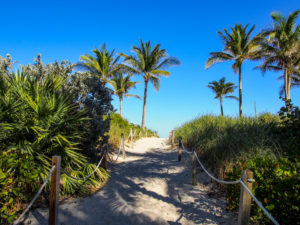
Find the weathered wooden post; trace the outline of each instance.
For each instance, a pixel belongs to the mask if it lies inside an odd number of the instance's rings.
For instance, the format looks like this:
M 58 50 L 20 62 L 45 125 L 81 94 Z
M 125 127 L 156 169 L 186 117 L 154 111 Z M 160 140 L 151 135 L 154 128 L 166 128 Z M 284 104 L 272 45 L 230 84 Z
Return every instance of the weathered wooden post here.
M 49 204 L 49 217 L 48 224 L 51 225 L 57 225 L 58 223 L 58 211 L 59 191 L 60 175 L 61 161 L 61 157 L 59 156 L 53 156 L 52 159 L 52 166 L 56 165 L 55 166 L 55 168 L 51 176 L 51 186 Z
M 239 210 L 238 221 L 238 225 L 249 225 L 251 206 L 251 198 L 250 194 L 246 191 L 242 185 L 241 184 L 240 201 Z M 248 182 L 252 180 L 253 180 L 253 172 L 249 170 L 244 170 L 242 176 L 242 180 L 246 185 L 251 192 L 252 190 L 252 182 Z
M 256 104 L 256 100 L 254 103 L 255 116 L 257 119 L 257 115 Z
M 130 141 L 132 144 L 133 137 L 132 128 L 130 128 Z
M 124 138 L 124 134 L 122 132 L 121 134 L 121 144 L 123 159 L 127 158 L 126 157 L 125 148 L 125 143 L 123 142 L 125 142 Z
M 171 139 L 171 143 L 173 147 L 175 143 L 174 139 L 175 141 L 175 132 L 176 131 L 172 130 Z
M 197 161 L 194 150 L 193 152 L 192 161 L 192 185 L 195 186 L 197 185 Z
M 182 144 L 182 137 L 179 137 L 179 141 L 178 152 L 178 161 L 181 161 L 182 153 L 182 149 L 183 151 L 182 147 L 183 149 Z
M 136 130 L 134 130 L 133 136 L 133 140 L 135 143 L 136 139 Z

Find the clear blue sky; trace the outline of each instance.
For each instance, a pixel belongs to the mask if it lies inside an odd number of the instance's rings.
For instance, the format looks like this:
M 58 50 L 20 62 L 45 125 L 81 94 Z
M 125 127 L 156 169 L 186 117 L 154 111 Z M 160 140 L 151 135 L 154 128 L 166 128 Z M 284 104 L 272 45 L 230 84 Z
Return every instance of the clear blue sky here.
M 151 84 L 149 88 L 146 119 L 146 125 L 150 128 L 158 131 L 161 136 L 167 136 L 171 129 L 180 125 L 184 122 L 206 113 L 220 114 L 219 100 L 214 99 L 213 93 L 206 86 L 211 80 L 218 80 L 224 76 L 231 82 L 238 83 L 238 76 L 234 74 L 230 67 L 231 63 L 224 63 L 216 65 L 208 70 L 204 70 L 204 66 L 210 52 L 222 50 L 222 44 L 216 32 L 236 23 L 256 25 L 255 33 L 271 25 L 270 13 L 276 10 L 286 15 L 295 10 L 300 8 L 299 0 L 233 1 L 194 1 L 188 0 L 156 1 L 117 1 L 55 1 L 1 1 L 1 16 L 0 55 L 4 57 L 6 53 L 10 53 L 15 60 L 22 64 L 32 63 L 32 58 L 41 52 L 44 63 L 67 59 L 74 63 L 79 60 L 80 55 L 88 53 L 96 46 L 106 43 L 110 51 L 115 47 L 117 52 L 124 52 L 129 54 L 133 44 L 137 46 L 140 37 L 145 41 L 151 40 L 153 44 L 159 43 L 166 49 L 169 55 L 178 57 L 181 62 L 180 66 L 171 68 L 171 77 L 162 79 L 160 92 L 155 92 Z M 269 72 L 262 76 L 260 72 L 252 68 L 259 64 L 245 61 L 243 68 L 243 110 L 245 115 L 254 115 L 254 101 L 257 101 L 257 113 L 268 112 L 276 113 L 283 104 L 279 97 L 279 88 L 283 82 L 276 79 L 279 74 Z M 133 98 L 124 101 L 124 116 L 134 123 L 141 124 L 142 108 L 142 101 Z M 234 116 L 238 115 L 238 102 L 230 99 L 224 101 L 224 114 Z M 291 95 L 293 101 L 296 105 L 300 105 L 300 88 L 292 90 Z M 131 93 L 143 96 L 143 84 L 139 84 Z M 119 104 L 116 98 L 112 103 L 118 110 Z

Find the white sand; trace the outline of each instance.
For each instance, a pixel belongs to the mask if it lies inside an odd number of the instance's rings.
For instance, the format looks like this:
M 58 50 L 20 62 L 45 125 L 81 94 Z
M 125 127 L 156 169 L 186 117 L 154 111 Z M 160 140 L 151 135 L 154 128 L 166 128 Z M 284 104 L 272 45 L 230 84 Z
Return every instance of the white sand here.
M 59 224 L 64 225 L 84 225 L 117 224 L 123 225 L 152 224 L 168 224 L 172 225 L 179 224 L 236 224 L 236 216 L 232 213 L 225 211 L 225 199 L 222 197 L 207 196 L 210 191 L 210 185 L 205 186 L 203 183 L 209 184 L 209 178 L 203 173 L 198 174 L 198 180 L 201 184 L 195 187 L 191 186 L 191 157 L 184 153 L 181 163 L 177 161 L 177 150 L 170 150 L 166 143 L 166 139 L 158 138 L 145 138 L 136 142 L 133 149 L 127 149 L 127 157 L 125 160 L 120 156 L 117 164 L 110 164 L 109 167 L 111 177 L 106 186 L 98 192 L 89 197 L 77 199 L 70 199 L 59 206 Z M 48 209 L 36 209 L 31 212 L 25 222 L 33 225 L 38 224 L 47 224 L 48 213 Z

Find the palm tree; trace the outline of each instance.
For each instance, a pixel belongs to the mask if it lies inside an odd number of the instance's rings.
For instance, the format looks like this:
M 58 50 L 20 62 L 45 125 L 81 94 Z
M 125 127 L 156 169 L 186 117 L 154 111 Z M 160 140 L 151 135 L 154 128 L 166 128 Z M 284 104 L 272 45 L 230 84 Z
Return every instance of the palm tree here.
M 115 72 L 120 70 L 122 66 L 118 62 L 120 56 L 114 57 L 115 48 L 112 52 L 108 51 L 105 44 L 103 44 L 98 50 L 95 46 L 95 48 L 92 52 L 96 55 L 94 57 L 88 54 L 84 55 L 81 55 L 80 58 L 81 62 L 75 64 L 75 68 L 83 69 L 83 70 L 91 72 L 91 74 L 101 79 L 101 80 L 105 85 L 108 81 L 108 80 Z
M 209 83 L 210 84 L 206 86 L 210 88 L 211 88 L 214 93 L 216 94 L 215 98 L 219 98 L 220 100 L 221 114 L 223 117 L 223 98 L 224 96 L 227 98 L 233 98 L 237 100 L 239 99 L 235 96 L 225 96 L 227 95 L 234 92 L 234 90 L 237 86 L 234 85 L 234 83 L 228 82 L 226 84 L 225 80 L 225 76 L 218 81 L 213 81 Z
M 108 81 L 109 83 L 113 88 L 113 93 L 119 97 L 120 105 L 120 114 L 122 118 L 122 106 L 123 98 L 126 97 L 135 97 L 140 99 L 140 96 L 136 95 L 128 94 L 129 90 L 135 87 L 136 84 L 141 82 L 134 82 L 130 80 L 132 76 L 133 75 L 129 74 L 124 77 L 122 72 L 120 71 L 118 72 L 113 74 L 112 78 Z
M 135 56 L 128 56 L 121 52 L 120 56 L 124 57 L 124 62 L 127 63 L 126 68 L 131 71 L 135 73 L 143 75 L 145 85 L 144 92 L 143 112 L 142 121 L 142 127 L 143 129 L 145 126 L 146 102 L 147 96 L 148 81 L 149 82 L 153 83 L 155 90 L 158 91 L 160 87 L 160 76 L 168 77 L 171 73 L 163 69 L 167 68 L 166 67 L 174 65 L 179 65 L 180 61 L 174 57 L 169 57 L 167 53 L 166 54 L 166 49 L 160 49 L 160 44 L 155 45 L 153 49 L 149 41 L 144 43 L 140 38 L 140 46 L 133 46 L 132 50 L 135 54 Z
M 232 67 L 235 73 L 239 74 L 239 115 L 242 116 L 242 66 L 243 62 L 247 59 L 257 59 L 258 57 L 257 53 L 259 48 L 258 42 L 261 40 L 261 36 L 258 35 L 251 39 L 250 36 L 256 26 L 252 26 L 249 31 L 247 31 L 248 25 L 244 26 L 241 24 L 236 24 L 235 27 L 231 27 L 231 35 L 225 28 L 223 33 L 220 31 L 217 32 L 222 40 L 223 40 L 224 44 L 223 52 L 211 52 L 209 58 L 206 63 L 205 67 L 206 69 L 212 66 L 217 63 L 227 61 L 234 61 Z
M 272 13 L 271 16 L 273 20 L 273 28 L 263 31 L 262 35 L 269 38 L 261 40 L 261 50 L 260 50 L 263 60 L 262 65 L 258 66 L 264 74 L 267 70 L 278 71 L 283 71 L 285 100 L 287 102 L 290 98 L 290 90 L 293 85 L 293 79 L 297 78 L 297 74 L 299 74 L 300 48 L 300 28 L 299 24 L 296 28 L 296 20 L 300 12 L 298 9 L 297 11 L 290 13 L 289 17 L 285 18 L 281 13 L 275 12 Z

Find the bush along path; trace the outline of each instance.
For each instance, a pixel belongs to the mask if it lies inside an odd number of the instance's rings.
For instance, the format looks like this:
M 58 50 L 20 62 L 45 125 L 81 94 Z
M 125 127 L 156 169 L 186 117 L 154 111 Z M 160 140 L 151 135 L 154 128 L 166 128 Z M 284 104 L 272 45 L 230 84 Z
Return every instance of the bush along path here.
M 133 149 L 126 149 L 126 159 L 119 157 L 118 162 L 110 165 L 110 178 L 105 187 L 92 196 L 87 197 L 67 200 L 59 206 L 59 224 L 69 225 L 118 224 L 210 224 L 237 224 L 237 216 L 234 214 L 225 210 L 225 198 L 217 195 L 211 195 L 210 180 L 206 175 L 202 173 L 198 176 L 198 180 L 201 185 L 195 186 L 191 186 L 191 158 L 183 155 L 182 162 L 177 161 L 178 156 L 177 149 L 171 150 L 167 143 L 167 139 L 157 138 L 144 138 L 137 141 Z M 31 211 L 24 224 L 47 224 L 48 220 L 48 209 L 36 209 Z

